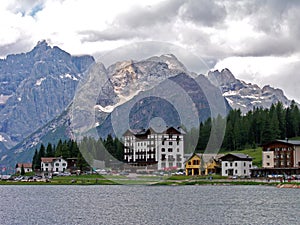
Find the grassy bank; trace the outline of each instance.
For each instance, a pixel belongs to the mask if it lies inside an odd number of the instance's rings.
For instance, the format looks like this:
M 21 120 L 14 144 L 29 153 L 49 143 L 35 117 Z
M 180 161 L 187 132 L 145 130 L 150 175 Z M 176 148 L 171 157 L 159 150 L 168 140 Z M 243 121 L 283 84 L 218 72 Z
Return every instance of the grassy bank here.
M 229 153 L 242 153 L 248 155 L 253 158 L 252 164 L 255 166 L 260 167 L 262 166 L 262 148 L 261 147 L 253 149 L 237 150 Z
M 260 185 L 275 186 L 279 184 L 279 182 L 268 182 L 250 181 L 246 181 L 248 180 L 242 181 L 236 181 L 220 180 L 216 181 L 202 180 L 196 180 L 184 181 L 178 182 L 172 181 L 166 180 L 168 181 L 164 181 L 153 184 L 156 185 L 170 185 L 174 186 L 179 185 L 221 185 Z

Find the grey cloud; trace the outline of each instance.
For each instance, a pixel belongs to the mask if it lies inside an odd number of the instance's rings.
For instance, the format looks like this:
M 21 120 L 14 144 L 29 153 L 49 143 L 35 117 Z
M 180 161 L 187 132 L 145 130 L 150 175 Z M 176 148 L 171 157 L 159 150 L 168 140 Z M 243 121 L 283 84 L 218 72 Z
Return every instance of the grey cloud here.
M 0 57 L 4 57 L 10 54 L 17 54 L 22 52 L 26 52 L 30 50 L 32 46 L 33 42 L 30 39 L 30 37 L 21 37 L 23 38 L 19 38 L 16 42 L 9 44 L 5 45 L 1 45 L 0 48 Z
M 210 59 L 202 58 L 201 55 L 197 55 L 190 52 L 184 48 L 180 47 L 176 45 L 165 42 L 151 41 L 144 41 L 142 42 L 136 42 L 116 49 L 101 55 L 102 56 L 98 56 L 96 60 L 103 63 L 106 67 L 118 61 L 131 60 L 138 60 L 145 59 L 151 57 L 155 55 L 158 56 L 165 54 L 174 54 L 178 59 L 180 61 L 184 64 L 189 71 L 199 73 L 206 73 L 210 68 L 207 62 L 210 62 Z
M 247 45 L 247 46 L 238 52 L 236 52 L 237 55 L 242 56 L 277 56 L 288 55 L 293 53 L 299 50 L 297 43 L 289 38 L 285 37 L 266 36 L 266 37 L 255 40 L 251 39 L 245 42 L 249 43 Z
M 141 33 L 137 34 L 135 31 L 121 28 L 112 28 L 105 30 L 101 31 L 93 30 L 88 30 L 79 32 L 79 35 L 82 36 L 81 41 L 84 42 L 89 42 L 106 41 L 110 41 L 123 40 L 130 39 L 136 36 L 137 35 L 141 35 Z
M 226 17 L 227 13 L 225 7 L 222 5 L 210 0 L 191 0 L 184 3 L 180 10 L 182 18 L 185 20 L 193 22 L 197 24 L 203 25 L 206 26 L 212 26 L 217 24 L 218 23 L 223 22 Z
M 120 15 L 116 18 L 115 23 L 119 24 L 119 25 L 132 28 L 145 27 L 151 27 L 157 25 L 155 24 L 166 23 L 170 22 L 177 16 L 180 6 L 185 2 L 182 0 L 168 0 L 153 6 L 143 7 L 135 7 L 130 10 L 131 11 Z
M 299 74 L 300 68 L 300 61 L 291 64 L 283 71 L 279 71 L 277 74 L 273 74 L 272 76 L 264 78 L 264 83 L 269 84 L 278 88 L 283 89 L 286 95 L 290 98 L 295 100 L 300 101 L 299 92 L 299 88 L 300 78 Z
M 140 40 L 157 40 L 173 42 L 179 42 L 189 48 L 197 49 L 203 57 L 210 57 L 223 58 L 229 56 L 249 56 L 288 55 L 299 51 L 300 25 L 300 1 L 262 0 L 243 0 L 231 1 L 227 0 L 223 1 L 219 0 L 212 1 L 208 0 L 167 0 L 152 6 L 144 7 L 135 7 L 127 12 L 117 16 L 109 28 L 101 31 L 83 31 L 79 33 L 82 41 L 85 42 L 131 40 L 135 41 Z M 204 32 L 203 27 L 211 27 L 213 35 L 217 36 L 221 36 L 223 31 L 227 34 L 226 26 L 232 22 L 236 22 L 246 18 L 256 31 L 260 33 L 256 38 L 250 37 L 235 50 L 226 44 L 226 37 L 224 43 L 214 44 L 209 36 Z

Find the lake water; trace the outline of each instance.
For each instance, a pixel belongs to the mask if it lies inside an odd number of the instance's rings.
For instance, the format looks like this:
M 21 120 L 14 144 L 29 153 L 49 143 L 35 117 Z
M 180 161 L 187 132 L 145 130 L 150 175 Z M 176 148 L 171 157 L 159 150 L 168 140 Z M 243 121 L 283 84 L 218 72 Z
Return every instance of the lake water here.
M 274 187 L 258 186 L 131 186 L 120 185 L 112 186 L 37 186 L 0 186 L 0 224 L 23 224 L 123 224 L 240 224 L 300 224 L 300 189 L 279 189 Z

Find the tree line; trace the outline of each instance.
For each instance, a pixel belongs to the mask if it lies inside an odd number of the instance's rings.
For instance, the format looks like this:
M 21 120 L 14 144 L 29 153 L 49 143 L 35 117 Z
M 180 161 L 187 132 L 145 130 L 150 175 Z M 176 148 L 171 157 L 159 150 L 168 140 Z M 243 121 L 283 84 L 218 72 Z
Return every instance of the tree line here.
M 69 139 L 71 140 L 59 140 L 57 144 L 55 145 L 48 143 L 47 147 L 43 144 L 40 145 L 39 149 L 40 150 L 36 149 L 35 150 L 32 161 L 32 166 L 33 170 L 40 170 L 41 168 L 41 158 L 44 157 L 61 157 L 65 159 L 70 158 L 77 158 L 77 165 L 78 169 L 82 170 L 88 168 L 88 165 L 86 161 L 82 155 L 79 149 L 79 147 L 76 141 Z
M 107 139 L 104 140 L 100 138 L 97 140 L 91 137 L 85 137 L 78 143 L 74 140 L 59 140 L 57 144 L 55 145 L 48 143 L 47 147 L 42 143 L 39 148 L 35 150 L 32 160 L 32 166 L 33 170 L 41 170 L 41 157 L 61 157 L 65 159 L 70 158 L 77 158 L 77 168 L 81 170 L 87 170 L 89 167 L 88 161 L 95 159 L 102 161 L 105 161 L 105 165 L 109 166 L 111 162 L 115 159 L 123 161 L 123 145 L 118 138 L 114 138 L 110 135 L 108 135 Z
M 205 148 L 211 134 L 213 138 L 222 138 L 217 126 L 223 122 L 226 122 L 226 129 L 221 149 L 225 151 L 238 150 L 249 148 L 255 148 L 259 146 L 275 139 L 282 139 L 291 138 L 299 136 L 300 130 L 300 111 L 294 100 L 291 104 L 289 107 L 285 108 L 282 103 L 272 104 L 269 109 L 255 108 L 244 115 L 243 115 L 239 109 L 235 109 L 230 111 L 226 118 L 222 118 L 219 116 L 213 119 L 209 118 L 205 122 L 201 123 L 198 129 L 193 129 L 187 133 L 187 140 L 192 140 L 195 135 L 199 137 L 196 148 L 196 152 L 202 152 Z M 212 124 L 216 125 L 212 126 Z M 214 130 L 212 130 L 213 126 Z

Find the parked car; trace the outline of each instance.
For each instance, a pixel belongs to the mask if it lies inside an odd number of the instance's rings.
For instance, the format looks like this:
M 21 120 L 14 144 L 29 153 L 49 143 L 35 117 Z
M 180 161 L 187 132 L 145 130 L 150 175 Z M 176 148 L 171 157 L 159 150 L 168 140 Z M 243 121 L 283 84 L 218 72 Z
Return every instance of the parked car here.
M 122 171 L 118 174 L 121 175 L 125 175 L 126 176 L 130 174 L 126 171 Z

